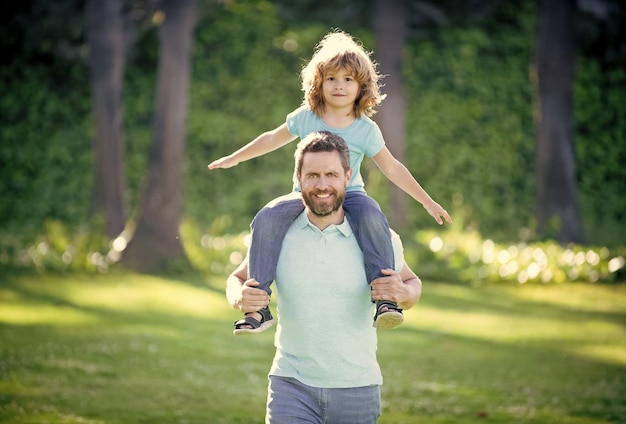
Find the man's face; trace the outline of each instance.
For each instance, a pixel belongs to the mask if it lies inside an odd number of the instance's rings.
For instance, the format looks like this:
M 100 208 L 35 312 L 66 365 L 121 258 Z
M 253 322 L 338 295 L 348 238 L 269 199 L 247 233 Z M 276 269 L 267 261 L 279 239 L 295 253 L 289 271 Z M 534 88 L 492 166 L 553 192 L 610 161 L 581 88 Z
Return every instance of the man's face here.
M 319 217 L 324 217 L 330 215 L 338 210 L 341 206 L 345 198 L 345 190 L 351 174 L 351 169 L 346 173 L 341 165 L 340 154 L 334 150 L 333 152 L 309 152 L 304 154 L 301 171 L 299 178 L 300 185 L 304 202 L 313 214 Z

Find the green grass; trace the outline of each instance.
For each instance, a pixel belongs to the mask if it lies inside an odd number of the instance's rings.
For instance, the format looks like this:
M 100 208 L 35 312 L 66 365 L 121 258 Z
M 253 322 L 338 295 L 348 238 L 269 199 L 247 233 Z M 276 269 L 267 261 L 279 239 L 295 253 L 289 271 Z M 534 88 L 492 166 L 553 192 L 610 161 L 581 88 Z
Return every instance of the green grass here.
M 176 279 L 116 272 L 100 276 L 5 276 L 0 284 L 0 423 L 263 423 L 267 371 L 273 355 L 273 332 L 242 338 L 231 336 L 231 322 L 240 316 L 225 303 L 221 280 Z M 381 423 L 577 423 L 626 423 L 626 285 L 489 286 L 480 288 L 425 282 L 422 302 L 406 313 L 407 321 L 400 329 L 379 334 L 379 357 L 385 378 Z

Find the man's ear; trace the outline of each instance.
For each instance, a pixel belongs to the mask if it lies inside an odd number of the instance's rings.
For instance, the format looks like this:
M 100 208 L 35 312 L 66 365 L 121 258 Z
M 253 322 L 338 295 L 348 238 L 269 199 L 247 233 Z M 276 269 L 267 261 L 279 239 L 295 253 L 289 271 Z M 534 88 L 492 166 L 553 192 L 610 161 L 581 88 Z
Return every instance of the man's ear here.
M 352 168 L 349 168 L 346 172 L 346 185 L 348 184 L 351 178 L 352 174 Z

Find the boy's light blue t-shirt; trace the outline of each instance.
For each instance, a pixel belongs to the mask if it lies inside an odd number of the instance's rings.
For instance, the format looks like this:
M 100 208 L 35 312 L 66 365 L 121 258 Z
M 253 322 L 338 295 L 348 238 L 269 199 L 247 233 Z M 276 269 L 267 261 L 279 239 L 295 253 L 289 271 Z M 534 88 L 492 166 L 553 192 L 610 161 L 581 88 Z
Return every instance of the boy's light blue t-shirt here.
M 290 133 L 297 136 L 302 139 L 313 132 L 327 130 L 342 137 L 346 142 L 349 148 L 350 154 L 350 163 L 353 173 L 346 190 L 349 191 L 364 191 L 364 182 L 360 170 L 364 156 L 372 157 L 379 153 L 385 145 L 384 139 L 378 125 L 368 117 L 363 115 L 362 117 L 357 119 L 349 126 L 345 128 L 333 128 L 325 124 L 323 120 L 312 112 L 308 107 L 303 106 L 287 115 L 286 123 Z M 296 175 L 294 170 L 294 188 L 299 190 Z
M 365 275 L 362 252 L 347 220 L 338 225 L 331 225 L 323 231 L 314 226 L 304 211 L 291 225 L 284 240 L 278 264 L 275 284 L 278 309 L 278 322 L 275 338 L 276 352 L 269 375 L 294 378 L 310 386 L 324 388 L 338 388 L 359 387 L 382 384 L 382 376 L 376 356 L 377 342 L 376 329 L 372 326 L 374 310 L 370 297 L 370 288 Z M 396 270 L 400 271 L 404 265 L 402 244 L 396 233 L 392 232 Z

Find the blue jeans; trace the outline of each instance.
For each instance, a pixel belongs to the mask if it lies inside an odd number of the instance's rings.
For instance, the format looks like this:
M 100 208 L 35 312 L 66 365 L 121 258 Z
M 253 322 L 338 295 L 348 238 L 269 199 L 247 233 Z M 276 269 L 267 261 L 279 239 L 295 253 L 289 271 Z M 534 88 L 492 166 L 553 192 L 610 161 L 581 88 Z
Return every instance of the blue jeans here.
M 310 387 L 292 378 L 270 376 L 265 424 L 376 424 L 381 413 L 381 407 L 380 386 L 376 385 L 363 387 L 349 388 L 329 389 Z
M 251 224 L 251 243 L 249 251 L 249 264 L 248 275 L 261 283 L 258 287 L 271 294 L 270 285 L 274 281 L 277 264 L 281 249 L 283 240 L 290 225 L 305 208 L 299 191 L 275 199 L 258 212 Z M 365 271 L 368 283 L 382 276 L 381 269 L 388 268 L 394 269 L 394 256 L 389 225 L 386 218 L 376 201 L 362 192 L 347 192 L 343 205 L 347 218 L 350 223 L 358 243 L 364 255 Z

